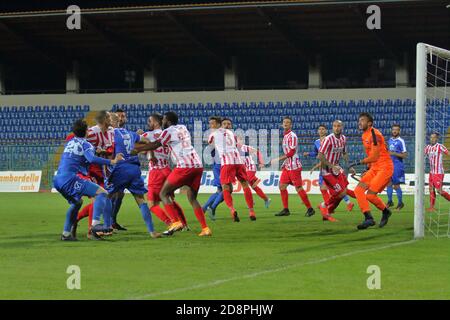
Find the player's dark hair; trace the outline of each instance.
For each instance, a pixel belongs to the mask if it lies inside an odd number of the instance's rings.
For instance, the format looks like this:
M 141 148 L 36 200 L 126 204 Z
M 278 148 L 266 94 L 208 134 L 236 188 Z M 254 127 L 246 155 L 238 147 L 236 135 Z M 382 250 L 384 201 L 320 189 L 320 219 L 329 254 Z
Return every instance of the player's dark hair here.
M 394 124 L 393 123 L 392 128 L 397 127 L 400 129 L 401 129 L 401 128 L 400 124 L 396 124 L 398 123 Z
M 98 123 L 103 123 L 107 117 L 108 116 L 108 112 L 104 110 L 100 111 L 99 111 L 95 117 L 95 121 Z
M 327 125 L 321 124 L 316 128 L 318 129 L 322 127 L 327 130 L 328 130 L 326 126 Z
M 291 124 L 293 122 L 292 118 L 289 116 L 285 116 L 284 115 L 283 120 L 289 119 L 287 120 L 290 120 Z
M 162 121 L 163 117 L 162 114 L 158 113 L 154 113 L 149 116 L 154 119 L 156 121 L 157 121 L 160 126 L 162 125 Z
M 370 123 L 371 121 L 373 125 L 374 120 L 372 115 L 370 113 L 366 112 L 362 112 L 361 114 L 360 112 L 358 119 L 362 117 L 366 117 Z
M 430 136 L 432 135 L 436 135 L 436 137 L 440 137 L 440 134 L 437 132 L 432 132 Z
M 231 124 L 232 122 L 233 121 L 229 118 L 225 117 L 226 118 L 222 118 L 220 123 L 223 123 L 225 121 L 230 121 Z
M 82 138 L 86 136 L 86 131 L 87 133 L 88 126 L 85 120 L 83 119 L 78 119 L 73 123 L 72 130 L 76 137 L 78 137 Z
M 120 108 L 115 111 L 117 113 L 124 113 L 126 112 L 122 109 Z
M 212 116 L 208 119 L 211 121 L 211 120 L 217 122 L 215 123 L 221 124 L 222 120 L 223 119 L 219 116 Z
M 172 125 L 177 125 L 178 123 L 178 115 L 174 112 L 173 111 L 169 111 L 170 112 L 166 112 L 164 115 L 166 118 L 171 124 Z

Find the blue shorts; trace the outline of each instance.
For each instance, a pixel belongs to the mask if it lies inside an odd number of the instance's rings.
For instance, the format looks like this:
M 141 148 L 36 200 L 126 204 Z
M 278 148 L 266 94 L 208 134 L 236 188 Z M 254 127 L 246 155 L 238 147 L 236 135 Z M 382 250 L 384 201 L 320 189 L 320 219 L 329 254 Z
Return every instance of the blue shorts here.
M 100 187 L 100 186 L 88 180 L 82 179 L 78 175 L 74 174 L 62 174 L 54 176 L 53 182 L 54 186 L 57 190 L 70 204 L 74 204 L 79 203 L 83 196 L 94 197 Z
M 405 184 L 405 176 L 404 165 L 402 164 L 394 164 L 394 170 L 393 175 L 391 179 L 392 184 L 394 185 Z
M 105 182 L 105 189 L 110 193 L 123 192 L 126 188 L 133 194 L 143 195 L 147 193 L 147 189 L 146 189 L 144 184 L 144 180 L 142 179 L 140 165 L 126 163 L 121 165 L 115 166 L 110 175 Z
M 221 187 L 220 176 L 221 168 L 221 164 L 213 164 L 213 171 L 214 179 L 212 183 L 212 187 L 213 186 L 220 188 Z

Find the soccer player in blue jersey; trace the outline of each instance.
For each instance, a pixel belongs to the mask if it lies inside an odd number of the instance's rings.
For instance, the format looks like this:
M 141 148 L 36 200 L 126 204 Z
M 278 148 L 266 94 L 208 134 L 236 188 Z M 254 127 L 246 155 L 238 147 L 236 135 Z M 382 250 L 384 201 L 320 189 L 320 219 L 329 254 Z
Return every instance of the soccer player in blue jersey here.
M 390 155 L 394 165 L 394 172 L 390 183 L 387 188 L 388 201 L 386 205 L 388 208 L 394 206 L 393 199 L 393 190 L 395 190 L 398 198 L 398 203 L 396 209 L 399 210 L 403 208 L 404 204 L 402 200 L 402 190 L 400 185 L 405 183 L 405 176 L 404 165 L 403 160 L 408 156 L 407 152 L 405 142 L 400 136 L 401 128 L 399 124 L 394 124 L 391 129 L 392 136 L 388 142 L 388 147 Z
M 211 220 L 215 221 L 215 211 L 219 204 L 224 201 L 223 195 L 222 188 L 220 181 L 221 162 L 220 160 L 219 153 L 214 149 L 211 150 L 211 155 L 213 159 L 213 166 L 212 166 L 214 178 L 213 183 L 212 183 L 217 189 L 216 193 L 212 194 L 207 201 L 203 206 L 203 211 L 208 213 Z M 221 123 L 222 121 L 221 117 L 215 116 L 209 118 L 209 124 L 211 131 L 215 130 L 221 127 Z
M 114 151 L 113 155 L 122 154 L 124 160 L 109 170 L 110 174 L 105 181 L 105 187 L 109 194 L 109 198 L 114 202 L 123 194 L 125 189 L 128 189 L 134 197 L 137 204 L 140 210 L 148 231 L 152 238 L 157 238 L 162 237 L 160 233 L 155 232 L 151 214 L 146 199 L 147 190 L 144 185 L 139 159 L 137 155 L 132 155 L 131 152 L 134 149 L 135 143 L 146 140 L 136 133 L 120 127 L 114 129 Z
M 95 156 L 95 148 L 86 140 L 86 136 L 88 127 L 86 122 L 82 119 L 74 122 L 73 127 L 74 138 L 67 142 L 61 157 L 57 173 L 53 180 L 54 186 L 61 195 L 69 202 L 70 206 L 66 214 L 66 218 L 63 232 L 61 236 L 61 240 L 66 241 L 77 241 L 76 237 L 72 231 L 72 227 L 76 222 L 78 212 L 82 204 L 82 196 L 95 197 L 94 202 L 92 228 L 94 236 L 98 239 L 103 228 L 100 223 L 101 215 L 106 222 L 110 219 L 111 209 L 111 204 L 107 196 L 107 192 L 100 186 L 86 179 L 81 178 L 78 174 L 86 175 L 90 163 L 113 166 L 123 159 L 122 154 L 117 153 L 114 159 L 110 160 Z
M 318 126 L 317 130 L 319 137 L 314 143 L 314 147 L 313 151 L 309 152 L 304 152 L 303 156 L 308 157 L 317 158 L 322 141 L 327 137 L 328 132 L 327 127 L 323 124 Z M 319 185 L 325 204 L 329 199 L 330 197 L 327 186 L 325 185 L 321 171 L 319 174 Z M 347 206 L 347 211 L 352 211 L 354 205 L 346 194 L 343 199 Z M 311 170 L 311 172 L 317 168 L 321 166 L 319 161 Z

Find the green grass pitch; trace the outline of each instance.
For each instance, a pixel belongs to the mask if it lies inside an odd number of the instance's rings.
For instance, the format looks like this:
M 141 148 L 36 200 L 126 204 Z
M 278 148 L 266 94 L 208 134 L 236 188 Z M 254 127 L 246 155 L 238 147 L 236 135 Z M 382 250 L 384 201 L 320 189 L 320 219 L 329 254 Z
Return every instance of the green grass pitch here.
M 341 221 L 337 223 L 322 222 L 319 213 L 309 219 L 304 216 L 305 209 L 296 196 L 290 195 L 291 217 L 274 217 L 280 206 L 279 195 L 272 195 L 271 209 L 264 209 L 262 201 L 256 198 L 257 222 L 251 222 L 246 214 L 243 196 L 235 196 L 235 203 L 241 215 L 241 223 L 233 223 L 224 204 L 219 207 L 217 222 L 208 221 L 213 233 L 212 238 L 201 238 L 196 235 L 201 229 L 183 195 L 177 197 L 185 209 L 192 231 L 179 233 L 172 237 L 153 240 L 147 234 L 138 209 L 130 195 L 126 196 L 119 215 L 119 222 L 127 226 L 129 231 L 116 234 L 107 241 L 93 242 L 86 239 L 86 220 L 81 223 L 78 233 L 80 241 L 73 243 L 58 241 L 68 203 L 59 195 L 45 193 L 31 194 L 4 194 L 0 195 L 1 210 L 0 255 L 0 299 L 450 299 L 450 240 L 429 237 L 419 241 L 412 241 L 413 225 L 413 197 L 405 197 L 406 206 L 400 213 L 395 211 L 389 223 L 383 230 L 377 227 L 362 231 L 356 231 L 356 225 L 363 218 L 356 206 L 352 213 L 347 213 L 342 204 L 335 216 Z M 69 276 L 66 272 L 68 265 L 78 265 L 81 270 L 81 290 L 69 290 L 65 284 Z M 367 268 L 371 265 L 379 265 L 381 273 L 381 290 L 367 289 Z M 163 231 L 163 224 L 154 217 L 156 228 Z M 311 196 L 312 202 L 318 204 L 320 196 Z M 200 201 L 204 202 L 209 195 L 200 195 Z M 378 222 L 381 214 L 376 212 L 375 217 Z

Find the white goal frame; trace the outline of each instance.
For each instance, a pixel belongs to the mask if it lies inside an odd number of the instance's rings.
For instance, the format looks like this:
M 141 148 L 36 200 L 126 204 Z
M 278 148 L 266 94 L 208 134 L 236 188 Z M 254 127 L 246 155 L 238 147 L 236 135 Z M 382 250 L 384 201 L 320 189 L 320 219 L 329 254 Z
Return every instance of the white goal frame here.
M 437 54 L 440 56 L 450 59 L 450 51 L 423 43 L 418 43 L 417 46 L 416 71 L 416 118 L 415 133 L 416 137 L 415 142 L 415 180 L 414 223 L 414 239 L 424 238 L 425 228 L 424 198 L 425 196 L 425 161 L 424 152 L 426 136 L 426 131 L 427 81 L 427 54 Z

